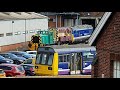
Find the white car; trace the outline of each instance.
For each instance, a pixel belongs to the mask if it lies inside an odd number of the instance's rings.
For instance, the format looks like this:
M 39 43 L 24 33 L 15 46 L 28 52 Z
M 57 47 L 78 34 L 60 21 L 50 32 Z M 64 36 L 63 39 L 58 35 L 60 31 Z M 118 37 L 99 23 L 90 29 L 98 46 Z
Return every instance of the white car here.
M 27 53 L 32 55 L 32 57 L 33 55 L 35 59 L 36 57 L 37 51 L 26 51 Z

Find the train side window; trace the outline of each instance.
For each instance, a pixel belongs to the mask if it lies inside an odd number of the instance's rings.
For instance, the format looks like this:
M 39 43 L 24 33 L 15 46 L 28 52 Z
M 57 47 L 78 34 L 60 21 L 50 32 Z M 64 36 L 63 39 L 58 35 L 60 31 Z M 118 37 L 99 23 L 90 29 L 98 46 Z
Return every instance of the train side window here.
M 62 55 L 60 55 L 59 58 L 59 62 L 63 62 L 64 59 Z
M 80 60 L 81 58 L 81 53 L 77 53 L 77 60 Z
M 72 57 L 71 60 L 72 58 L 72 63 L 74 63 L 74 55 L 75 57 L 74 53 L 72 53 Z
M 41 58 L 41 54 L 38 54 L 36 58 L 36 64 L 40 64 Z
M 67 58 L 65 54 L 64 57 L 64 62 L 67 62 Z
M 49 54 L 48 65 L 52 65 L 53 59 L 53 54 Z
M 47 54 L 42 54 L 42 59 L 41 64 L 46 64 L 47 60 Z
M 70 60 L 70 55 L 67 55 L 67 62 L 71 61 Z
M 86 61 L 92 61 L 94 58 L 94 54 L 93 54 L 89 52 L 83 52 L 83 60 Z

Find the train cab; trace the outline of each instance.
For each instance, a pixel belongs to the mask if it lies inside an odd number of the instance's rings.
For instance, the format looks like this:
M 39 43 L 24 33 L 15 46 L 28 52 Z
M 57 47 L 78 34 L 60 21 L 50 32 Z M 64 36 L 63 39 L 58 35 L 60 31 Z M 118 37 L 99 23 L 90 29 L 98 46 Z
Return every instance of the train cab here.
M 52 76 L 58 75 L 58 54 L 54 51 L 55 50 L 49 47 L 39 47 L 38 50 L 36 58 L 35 67 L 35 71 L 36 75 L 45 75 L 49 76 L 50 75 L 54 75 Z

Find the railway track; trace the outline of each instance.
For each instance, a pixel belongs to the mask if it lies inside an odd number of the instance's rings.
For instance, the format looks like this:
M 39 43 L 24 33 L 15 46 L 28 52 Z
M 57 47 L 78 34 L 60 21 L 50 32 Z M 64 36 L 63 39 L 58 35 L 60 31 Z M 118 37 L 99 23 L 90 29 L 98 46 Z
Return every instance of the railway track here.
M 62 45 L 50 45 L 50 47 L 58 49 L 61 48 L 73 48 L 86 47 L 91 47 L 87 44 L 83 44 L 82 43 L 78 44 L 74 44 L 70 45 L 66 44 Z

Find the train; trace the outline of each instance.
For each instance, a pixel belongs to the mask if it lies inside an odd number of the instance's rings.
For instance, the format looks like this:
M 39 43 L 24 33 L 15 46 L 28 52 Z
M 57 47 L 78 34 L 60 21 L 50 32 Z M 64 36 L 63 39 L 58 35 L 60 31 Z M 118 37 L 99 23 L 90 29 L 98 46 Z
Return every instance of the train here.
M 48 30 L 41 30 L 36 33 L 38 34 L 33 35 L 31 38 L 31 40 L 29 44 L 28 45 L 29 50 L 33 50 L 37 49 L 34 47 L 43 46 L 50 45 L 54 45 L 58 44 L 56 45 L 69 44 L 69 45 L 72 44 L 77 43 L 84 42 L 89 39 L 89 38 L 91 35 L 93 31 L 93 27 L 90 25 L 76 25 L 78 26 L 70 27 L 65 27 L 51 28 Z M 39 38 L 38 40 L 37 38 L 38 42 L 36 43 L 32 42 L 36 40 L 33 38 L 35 36 Z
M 74 42 L 73 40 L 74 44 L 76 42 L 83 42 L 87 40 L 87 38 L 88 40 L 91 35 L 93 31 L 93 27 L 90 25 L 78 25 L 73 27 L 72 28 L 72 33 L 74 38 Z
M 92 46 L 80 46 L 76 47 L 76 45 L 72 45 L 72 46 L 65 47 L 55 46 L 47 46 L 39 47 L 37 51 L 37 53 L 35 65 L 35 71 L 36 75 L 45 76 L 43 75 L 48 76 L 52 76 L 63 75 L 80 74 L 90 74 L 91 72 L 90 73 L 91 68 L 89 68 L 89 73 L 88 70 L 85 69 L 88 67 L 90 67 L 93 61 L 96 56 L 96 48 Z

